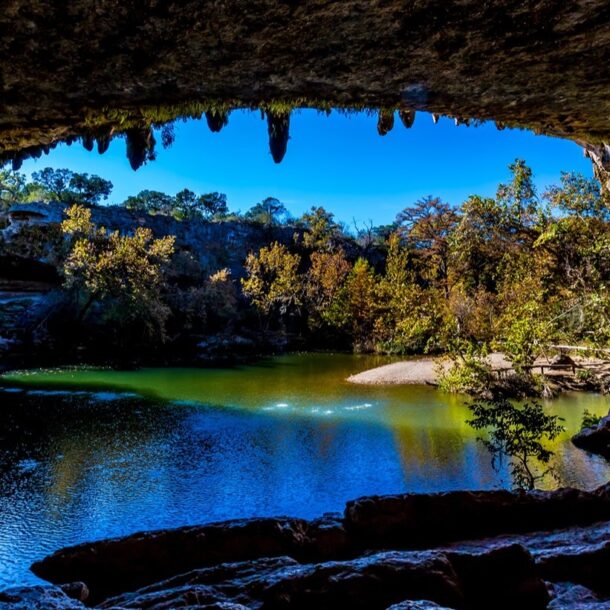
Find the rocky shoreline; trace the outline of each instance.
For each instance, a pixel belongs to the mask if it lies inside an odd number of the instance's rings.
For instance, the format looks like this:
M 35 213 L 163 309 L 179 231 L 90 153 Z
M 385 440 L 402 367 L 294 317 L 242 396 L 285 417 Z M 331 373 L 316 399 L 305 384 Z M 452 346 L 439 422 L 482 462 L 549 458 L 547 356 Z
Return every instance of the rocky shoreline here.
M 165 610 L 170 608 L 254 610 L 319 608 L 405 609 L 430 608 L 478 609 L 609 608 L 610 587 L 606 572 L 610 554 L 610 483 L 593 491 L 566 489 L 548 492 L 481 491 L 365 497 L 348 503 L 343 514 L 326 515 L 313 521 L 283 517 L 250 519 L 142 533 L 64 548 L 32 565 L 33 573 L 55 585 L 17 588 L 0 593 L 0 610 L 101 608 L 107 610 L 132 609 Z

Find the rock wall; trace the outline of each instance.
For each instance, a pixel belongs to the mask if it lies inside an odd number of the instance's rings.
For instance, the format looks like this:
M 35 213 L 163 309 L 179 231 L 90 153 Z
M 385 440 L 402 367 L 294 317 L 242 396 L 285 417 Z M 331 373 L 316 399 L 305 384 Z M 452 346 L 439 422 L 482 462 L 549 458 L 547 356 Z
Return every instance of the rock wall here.
M 157 237 L 176 235 L 176 249 L 191 253 L 209 273 L 228 266 L 235 278 L 244 275 L 243 264 L 247 254 L 274 240 L 287 244 L 292 243 L 295 229 L 290 227 L 265 227 L 259 224 L 242 221 L 210 222 L 202 220 L 180 221 L 168 216 L 134 212 L 120 206 L 95 206 L 91 208 L 93 222 L 110 230 L 130 234 L 138 227 L 149 227 Z M 58 202 L 36 203 L 17 204 L 10 207 L 6 214 L 6 226 L 0 233 L 0 255 L 10 256 L 31 261 L 31 269 L 37 264 L 54 263 L 53 251 L 33 251 L 29 256 L 19 242 L 27 240 L 32 229 L 38 229 L 44 239 L 44 231 L 56 229 L 65 217 L 66 205 Z

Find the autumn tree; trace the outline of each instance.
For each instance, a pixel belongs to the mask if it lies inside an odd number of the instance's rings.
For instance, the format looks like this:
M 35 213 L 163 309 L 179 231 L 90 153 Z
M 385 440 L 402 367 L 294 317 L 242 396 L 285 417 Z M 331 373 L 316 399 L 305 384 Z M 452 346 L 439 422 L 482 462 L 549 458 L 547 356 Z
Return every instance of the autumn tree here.
M 260 313 L 266 330 L 273 318 L 283 319 L 291 313 L 297 312 L 302 303 L 301 279 L 298 272 L 300 261 L 299 255 L 291 253 L 285 245 L 275 242 L 269 246 L 261 248 L 257 254 L 250 253 L 246 259 L 245 266 L 247 277 L 241 280 L 243 294 L 247 297 Z
M 149 229 L 137 228 L 133 235 L 121 235 L 118 231 L 108 232 L 102 227 L 98 227 L 92 222 L 90 209 L 75 205 L 66 210 L 67 219 L 62 223 L 62 230 L 71 240 L 71 248 L 63 267 L 66 288 L 74 292 L 79 303 L 78 320 L 82 323 L 95 303 L 105 303 L 105 314 L 110 316 L 109 322 L 123 329 L 141 328 L 146 338 L 156 337 L 162 340 L 169 311 L 161 298 L 161 290 L 164 283 L 163 269 L 174 253 L 174 237 L 155 239 Z
M 317 329 L 328 323 L 330 312 L 344 284 L 351 267 L 342 250 L 332 251 L 313 251 L 310 257 L 310 266 L 305 279 L 305 297 L 309 315 L 308 321 L 310 328 Z
M 430 196 L 418 201 L 413 207 L 405 208 L 397 217 L 396 221 L 400 231 L 409 247 L 413 250 L 415 261 L 422 279 L 441 290 L 446 299 L 449 295 L 450 238 L 458 220 L 458 216 L 455 210 L 438 198 Z

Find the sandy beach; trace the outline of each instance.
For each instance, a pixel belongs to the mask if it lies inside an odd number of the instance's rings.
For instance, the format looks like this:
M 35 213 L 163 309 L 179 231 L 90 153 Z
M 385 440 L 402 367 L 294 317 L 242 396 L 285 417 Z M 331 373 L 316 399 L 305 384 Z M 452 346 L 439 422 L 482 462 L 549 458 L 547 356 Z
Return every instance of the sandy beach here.
M 358 384 L 373 385 L 390 385 L 407 384 L 436 385 L 438 381 L 439 366 L 446 370 L 452 365 L 451 360 L 442 358 L 424 358 L 398 362 L 371 369 L 348 377 L 347 381 Z M 491 353 L 487 359 L 494 370 L 510 367 L 512 363 L 501 353 Z

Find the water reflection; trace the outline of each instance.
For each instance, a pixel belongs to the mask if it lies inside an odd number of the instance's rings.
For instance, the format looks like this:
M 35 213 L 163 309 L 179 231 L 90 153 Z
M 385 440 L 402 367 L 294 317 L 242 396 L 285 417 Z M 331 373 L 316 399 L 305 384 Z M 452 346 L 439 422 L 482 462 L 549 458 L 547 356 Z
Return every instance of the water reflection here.
M 249 516 L 286 514 L 307 517 L 342 509 L 346 500 L 360 495 L 489 487 L 509 484 L 507 473 L 492 471 L 489 456 L 465 421 L 469 413 L 460 399 L 440 395 L 430 388 L 367 388 L 351 386 L 341 381 L 349 374 L 371 365 L 366 359 L 349 357 L 302 356 L 279 359 L 264 366 L 214 371 L 173 370 L 118 373 L 111 371 L 58 373 L 26 376 L 27 386 L 37 391 L 0 393 L 0 586 L 34 579 L 26 570 L 31 561 L 64 545 L 141 530 Z M 570 446 L 567 433 L 559 442 L 555 464 L 563 483 L 591 487 L 608 480 L 609 466 Z M 577 396 L 554 402 L 549 408 L 566 418 L 568 433 L 578 426 L 584 407 L 601 415 L 609 409 L 604 398 Z M 119 397 L 118 389 L 149 396 Z M 25 382 L 23 377 L 4 380 L 13 385 Z

